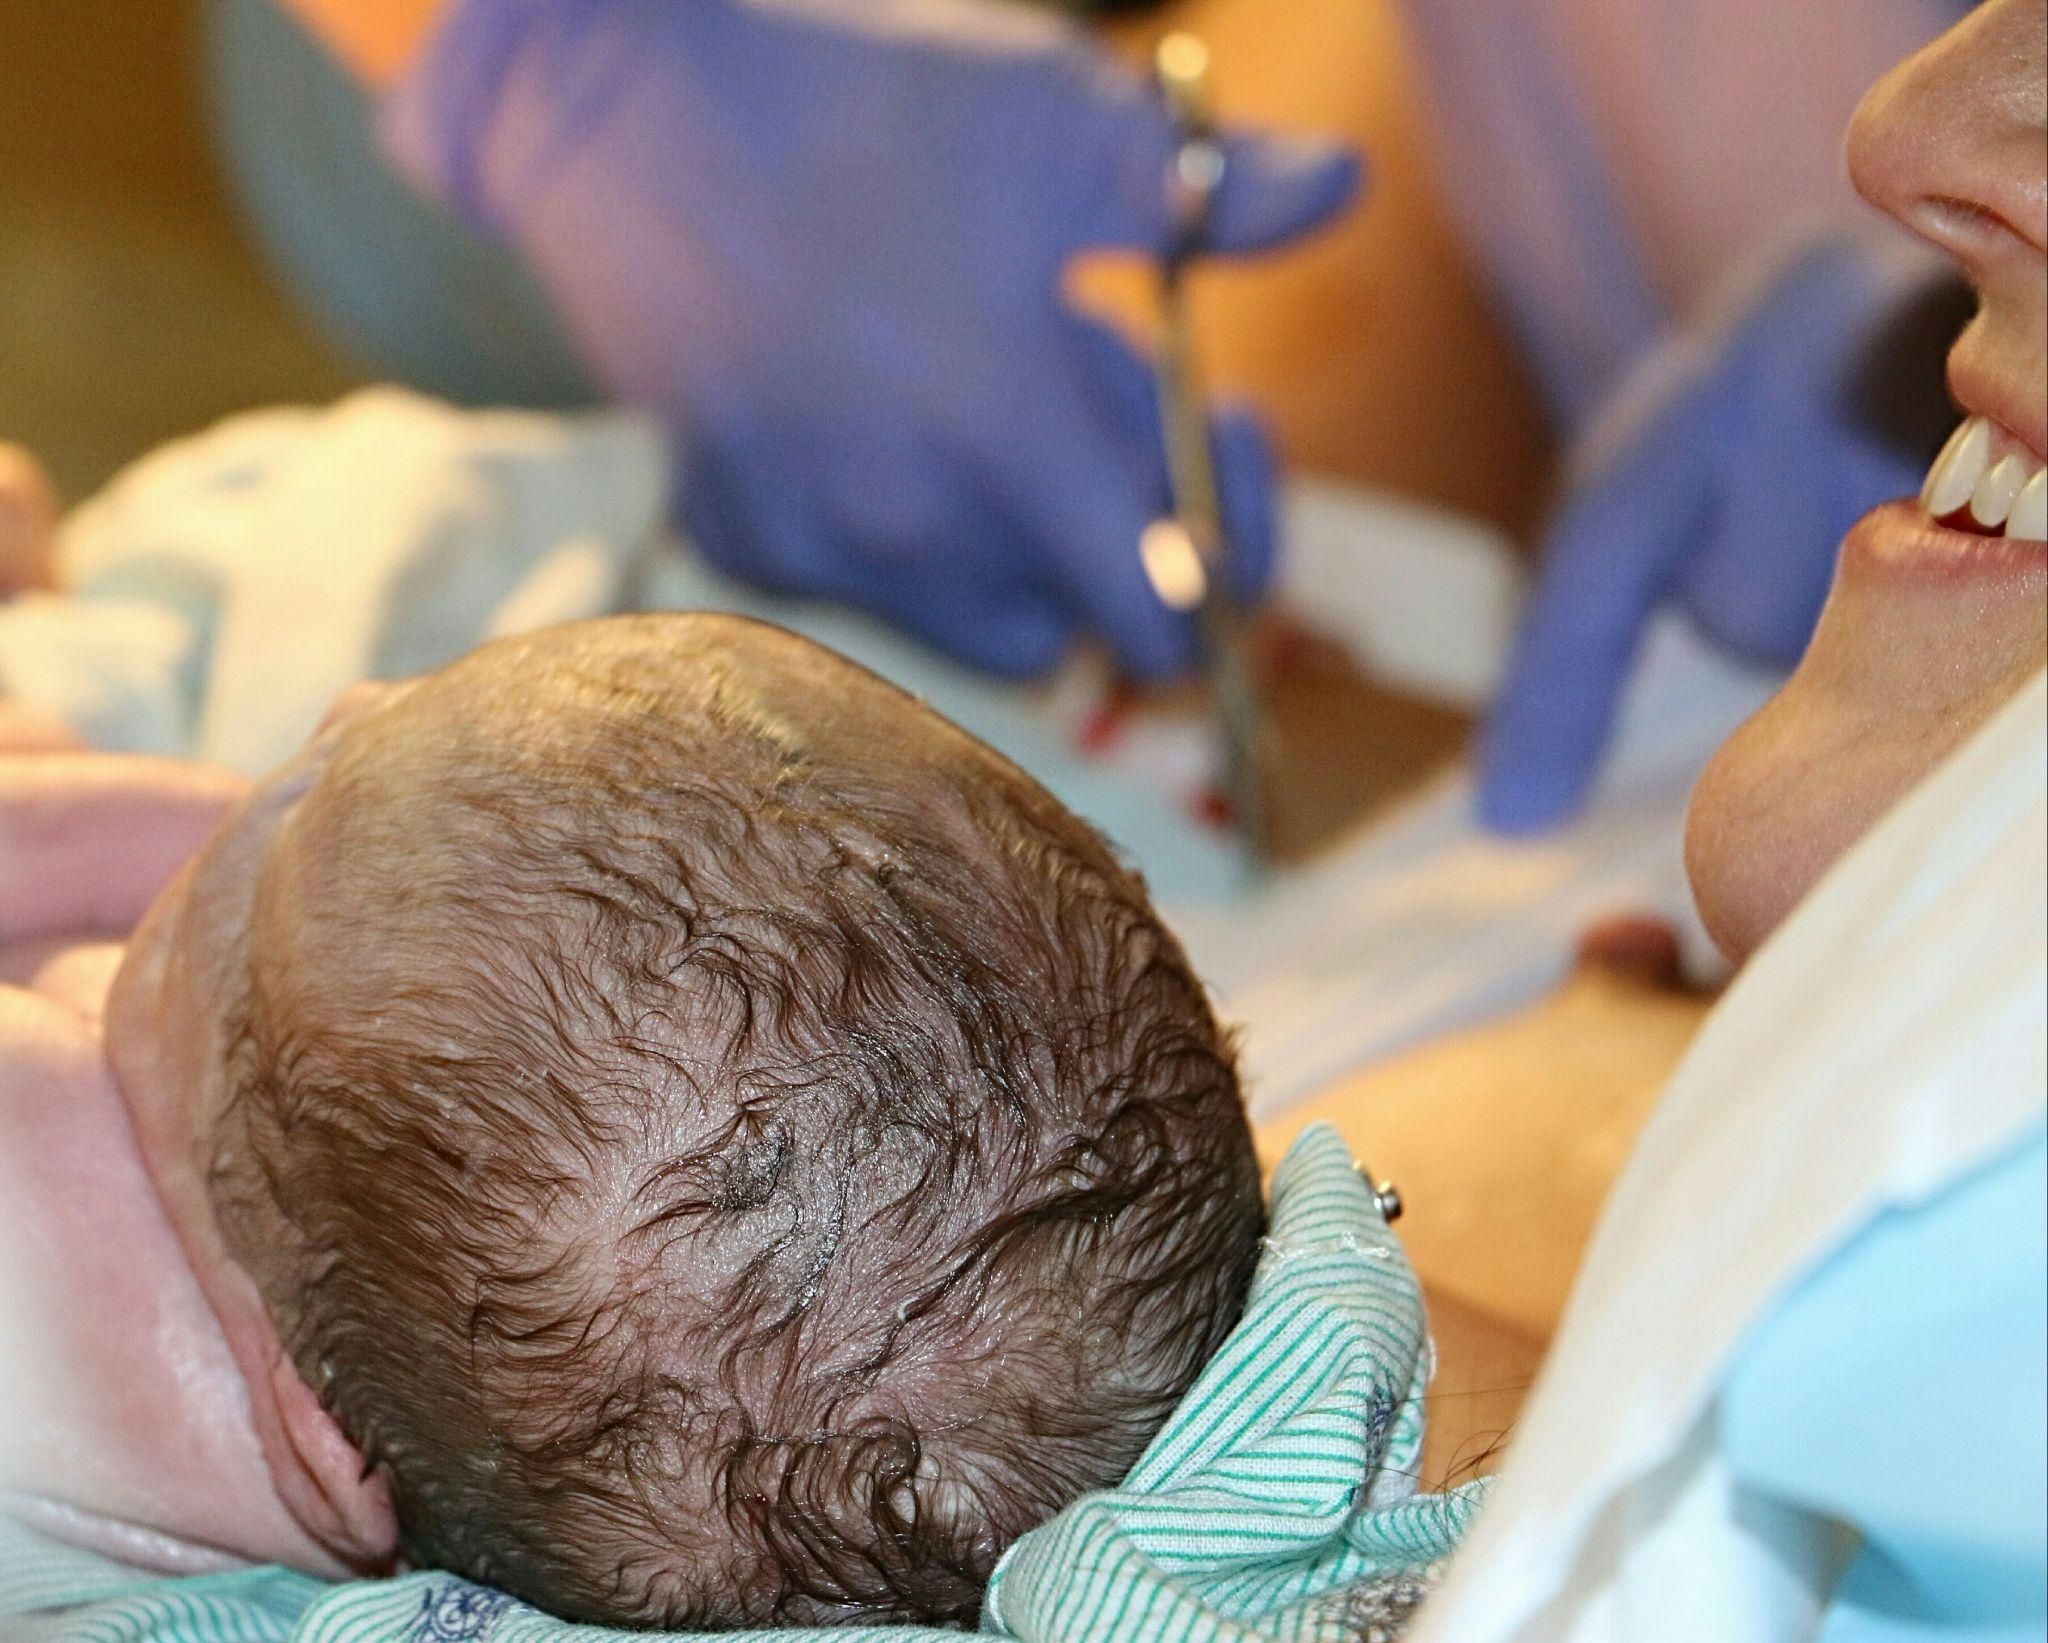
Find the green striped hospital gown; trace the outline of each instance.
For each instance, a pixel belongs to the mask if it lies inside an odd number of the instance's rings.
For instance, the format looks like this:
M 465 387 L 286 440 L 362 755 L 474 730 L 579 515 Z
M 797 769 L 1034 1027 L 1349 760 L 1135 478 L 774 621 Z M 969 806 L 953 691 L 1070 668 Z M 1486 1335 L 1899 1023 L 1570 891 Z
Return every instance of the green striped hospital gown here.
M 993 1575 L 981 1629 L 1023 1643 L 1360 1643 L 1396 1637 L 1478 1506 L 1479 1485 L 1435 1497 L 1415 1493 L 1430 1356 L 1416 1279 L 1333 1129 L 1308 1129 L 1274 1173 L 1269 1233 L 1244 1317 L 1122 1485 L 1084 1498 L 1014 1544 Z M 646 1643 L 651 1634 L 564 1625 L 503 1595 L 439 1572 L 333 1586 L 274 1566 L 177 1580 L 147 1576 L 39 1538 L 0 1517 L 0 1640 L 17 1643 Z M 749 1643 L 932 1643 L 946 1632 L 904 1625 L 742 1633 Z

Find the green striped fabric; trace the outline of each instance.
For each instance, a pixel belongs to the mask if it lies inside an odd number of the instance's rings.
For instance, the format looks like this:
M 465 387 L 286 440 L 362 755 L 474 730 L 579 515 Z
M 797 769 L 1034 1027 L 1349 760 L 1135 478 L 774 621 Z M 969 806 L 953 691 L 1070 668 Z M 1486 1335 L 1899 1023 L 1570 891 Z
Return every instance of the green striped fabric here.
M 1397 1636 L 1479 1503 L 1477 1486 L 1430 1497 L 1415 1492 L 1430 1355 L 1416 1279 L 1334 1130 L 1316 1125 L 1297 1141 L 1273 1176 L 1271 1225 L 1244 1318 L 1122 1485 L 1081 1500 L 1012 1546 L 993 1576 L 982 1630 L 1025 1643 L 1113 1643 L 1374 1643 Z M 651 1634 L 566 1625 L 486 1589 L 438 1572 L 332 1586 L 276 1567 L 177 1580 L 143 1577 L 89 1554 L 56 1546 L 0 1519 L 0 1639 L 34 1643 L 648 1643 Z M 927 1627 L 884 1626 L 741 1633 L 748 1643 L 931 1643 L 948 1634 Z

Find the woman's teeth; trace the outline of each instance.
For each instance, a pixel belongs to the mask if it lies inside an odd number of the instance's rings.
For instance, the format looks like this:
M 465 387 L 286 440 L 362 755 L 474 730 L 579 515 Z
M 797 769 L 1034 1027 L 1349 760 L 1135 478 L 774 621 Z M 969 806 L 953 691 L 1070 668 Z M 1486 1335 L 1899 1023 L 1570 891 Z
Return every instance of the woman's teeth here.
M 1929 471 L 1920 498 L 1924 510 L 1937 522 L 1977 534 L 2048 543 L 2048 470 L 2015 451 L 1992 458 L 1993 430 L 1987 418 L 1971 417 L 1956 430 Z
M 2010 538 L 2048 543 L 2048 468 L 2036 470 L 2016 496 L 2006 520 L 2005 533 Z

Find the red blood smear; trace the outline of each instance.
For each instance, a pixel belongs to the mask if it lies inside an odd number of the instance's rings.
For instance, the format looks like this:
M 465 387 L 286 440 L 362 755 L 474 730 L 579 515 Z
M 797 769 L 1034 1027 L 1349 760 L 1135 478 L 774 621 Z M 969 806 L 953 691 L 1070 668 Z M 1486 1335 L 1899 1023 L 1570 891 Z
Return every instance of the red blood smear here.
M 1097 706 L 1081 724 L 1077 736 L 1078 749 L 1086 755 L 1099 757 L 1108 754 L 1120 738 L 1128 716 L 1113 703 L 1106 702 Z
M 1125 734 L 1136 709 L 1137 693 L 1119 682 L 1081 723 L 1077 735 L 1079 750 L 1089 756 L 1103 756 L 1112 751 Z
M 1228 830 L 1235 825 L 1234 809 L 1227 794 L 1219 788 L 1210 787 L 1202 790 L 1193 797 L 1189 808 L 1195 820 L 1203 825 L 1220 830 Z

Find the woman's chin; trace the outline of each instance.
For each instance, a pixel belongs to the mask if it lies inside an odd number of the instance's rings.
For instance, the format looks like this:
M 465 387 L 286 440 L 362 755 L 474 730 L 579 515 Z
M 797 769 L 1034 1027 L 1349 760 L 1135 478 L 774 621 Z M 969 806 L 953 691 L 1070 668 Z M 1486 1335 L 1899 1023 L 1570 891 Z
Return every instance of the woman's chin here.
M 1763 943 L 1829 866 L 2041 669 L 2048 647 L 2043 553 L 2035 544 L 1991 545 L 1932 527 L 1912 504 L 1890 504 L 1860 523 L 1847 539 L 1833 590 L 1807 652 L 1782 689 L 1722 746 L 1695 787 L 1687 827 L 1687 865 L 1702 918 L 1723 950 L 1739 963 Z
M 1694 788 L 1686 825 L 1686 865 L 1701 919 L 1717 944 L 1734 963 L 1744 962 L 1777 928 L 1825 871 L 1895 802 L 1919 773 L 1832 725 L 1802 700 L 1795 680 L 1747 722 L 1719 750 Z

